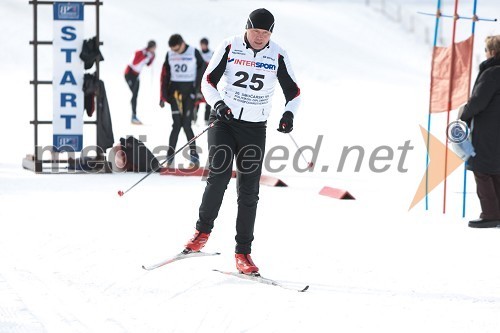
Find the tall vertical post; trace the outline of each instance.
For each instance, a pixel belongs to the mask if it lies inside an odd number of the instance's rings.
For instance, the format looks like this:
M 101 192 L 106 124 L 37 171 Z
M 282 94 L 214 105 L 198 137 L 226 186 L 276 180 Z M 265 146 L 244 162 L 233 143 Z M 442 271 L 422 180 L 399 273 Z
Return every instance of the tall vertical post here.
M 100 5 L 99 1 L 101 0 L 95 0 L 96 16 L 96 42 L 99 49 L 100 47 Z M 100 61 L 96 61 L 96 76 L 99 81 L 100 78 Z
M 429 160 L 430 139 L 431 117 L 431 103 L 432 99 L 429 96 L 429 110 L 428 114 L 427 135 L 427 139 L 426 146 L 427 150 L 426 159 L 426 171 L 425 175 L 426 179 L 425 192 L 425 209 L 427 210 L 429 209 L 428 204 L 428 180 L 429 176 L 428 172 Z M 433 75 L 435 51 L 437 44 L 438 35 L 439 21 L 441 14 L 441 0 L 437 0 L 437 7 L 435 24 L 432 56 L 431 71 L 430 96 L 432 96 Z
M 452 100 L 453 84 L 455 64 L 455 47 L 456 29 L 456 25 L 459 18 L 458 13 L 458 0 L 455 0 L 454 14 L 453 21 L 452 38 L 451 49 L 450 70 L 449 89 L 448 96 L 447 119 L 447 128 L 449 124 L 450 114 L 452 104 Z M 443 214 L 447 213 L 446 212 L 447 185 L 447 177 L 448 155 L 448 141 L 446 138 L 445 147 L 446 145 L 445 155 L 444 178 L 443 203 Z
M 475 27 L 477 19 L 477 0 L 474 0 L 473 7 L 472 25 L 471 42 L 472 47 L 471 50 L 471 54 L 469 68 L 468 92 L 468 99 L 470 96 L 471 88 L 472 66 L 472 62 L 474 46 L 475 31 Z M 463 185 L 462 209 L 462 216 L 464 219 L 466 212 L 466 200 L 467 178 L 467 160 L 464 164 Z M 472 133 L 468 134 L 471 135 Z
M 33 19 L 34 23 L 33 28 L 33 73 L 34 83 L 33 81 L 34 95 L 34 151 L 34 158 L 35 166 L 38 162 L 38 154 L 37 150 L 38 142 L 38 50 L 37 17 L 37 10 L 38 0 L 33 0 Z
M 95 5 L 96 11 L 95 16 L 96 14 L 96 43 L 98 48 L 100 49 L 100 5 L 99 0 L 95 0 L 96 4 Z M 97 113 L 100 110 L 97 110 L 96 115 L 96 144 L 98 141 L 99 121 L 99 117 Z M 100 80 L 100 61 L 96 61 L 96 74 L 95 74 L 98 81 Z M 101 151 L 100 149 L 96 149 L 96 152 L 98 159 L 101 155 Z

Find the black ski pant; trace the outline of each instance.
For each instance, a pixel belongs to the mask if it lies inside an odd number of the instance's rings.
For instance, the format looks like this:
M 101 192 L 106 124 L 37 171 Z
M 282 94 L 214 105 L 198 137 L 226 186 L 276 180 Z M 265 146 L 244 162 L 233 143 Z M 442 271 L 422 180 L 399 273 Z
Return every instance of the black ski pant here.
M 210 116 L 211 110 L 211 108 L 209 104 L 207 102 L 205 105 L 205 118 L 204 116 L 205 121 L 208 121 Z
M 205 107 L 204 118 L 205 122 L 208 122 L 209 120 L 210 115 L 211 111 L 211 108 L 209 104 L 205 102 Z M 195 107 L 195 111 L 193 113 L 193 120 L 197 122 L 198 114 L 200 107 L 199 107 L 201 103 Z
M 130 73 L 125 74 L 125 79 L 132 93 L 131 106 L 132 104 L 132 111 L 133 117 L 136 117 L 137 113 L 137 100 L 140 82 L 138 75 L 132 72 L 128 72 Z
M 477 187 L 477 194 L 479 198 L 482 211 L 479 218 L 486 219 L 500 220 L 500 175 L 495 175 L 482 173 L 474 171 L 474 175 Z
M 236 220 L 236 253 L 251 254 L 251 245 L 254 238 L 254 227 L 259 196 L 259 184 L 265 150 L 266 132 L 266 122 L 254 123 L 234 120 L 228 123 L 219 121 L 208 132 L 209 160 L 209 174 L 199 210 L 199 219 L 195 227 L 201 232 L 210 233 L 214 226 L 214 222 L 218 215 L 225 191 L 232 175 L 233 160 L 236 159 L 237 175 L 236 185 L 238 210 Z M 214 121 L 213 116 L 209 120 Z
M 195 95 L 194 94 L 194 86 L 192 82 L 180 82 L 178 83 L 172 82 L 171 94 L 169 97 L 169 102 L 171 107 L 173 123 L 169 139 L 169 148 L 167 156 L 173 155 L 176 147 L 180 130 L 183 129 L 189 142 L 194 136 L 191 126 L 192 115 L 194 108 Z M 196 143 L 194 140 L 190 145 L 191 152 L 196 151 Z

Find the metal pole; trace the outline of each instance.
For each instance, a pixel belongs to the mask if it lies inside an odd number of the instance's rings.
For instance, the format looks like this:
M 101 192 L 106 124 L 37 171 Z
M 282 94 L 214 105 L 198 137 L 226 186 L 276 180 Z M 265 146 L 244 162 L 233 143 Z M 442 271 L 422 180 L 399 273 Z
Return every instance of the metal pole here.
M 100 49 L 100 4 L 99 0 L 95 0 L 96 16 L 96 40 L 97 48 Z M 96 110 L 96 145 L 98 141 L 99 125 L 99 117 L 98 112 L 102 112 L 100 110 Z M 96 77 L 99 82 L 100 79 L 100 63 L 99 59 L 97 59 L 96 64 Z M 100 152 L 102 152 L 102 149 L 98 149 L 100 150 L 97 150 L 97 156 L 99 159 L 100 155 Z
M 459 18 L 457 13 L 458 9 L 458 4 L 459 0 L 455 0 L 455 4 L 453 26 L 452 34 L 451 53 L 450 75 L 449 86 L 448 98 L 447 117 L 447 126 L 449 125 L 450 113 L 452 106 L 452 94 L 454 75 L 455 63 L 455 47 L 456 29 L 456 25 Z M 448 141 L 446 138 L 445 147 L 446 145 L 445 155 L 444 178 L 443 201 L 443 214 L 447 213 L 446 212 L 447 185 L 448 156 Z
M 430 86 L 429 109 L 428 117 L 427 134 L 427 139 L 426 146 L 427 150 L 426 161 L 426 171 L 425 175 L 426 179 L 425 192 L 425 209 L 428 210 L 428 179 L 429 174 L 428 174 L 430 142 L 431 113 L 432 90 L 433 80 L 434 61 L 436 45 L 437 45 L 437 40 L 439 23 L 440 15 L 441 4 L 441 0 L 438 0 L 437 5 L 437 10 L 435 24 L 434 38 L 433 47 L 431 69 L 431 81 Z
M 96 40 L 98 48 L 100 47 L 100 4 L 99 0 L 95 0 L 96 14 Z M 96 74 L 98 81 L 100 78 L 100 70 L 99 61 L 96 61 Z
M 469 17 L 463 16 L 459 16 L 458 19 L 463 19 L 479 21 L 498 22 L 496 18 L 480 18 L 474 15 L 475 16 Z M 449 15 L 441 14 L 440 16 L 444 18 L 455 18 L 455 15 Z M 417 12 L 417 14 L 425 15 L 430 16 L 434 16 L 436 15 L 431 13 Z
M 37 0 L 33 0 L 33 40 L 34 38 L 33 47 L 33 69 L 34 85 L 33 83 L 34 91 L 34 122 L 35 120 L 34 129 L 34 154 L 35 170 L 38 159 L 37 144 L 38 146 L 38 123 L 37 125 L 38 117 L 38 70 L 37 66 L 38 62 L 38 54 L 37 50 L 38 46 L 37 29 L 37 4 L 38 6 Z
M 472 61 L 474 45 L 476 19 L 472 19 L 471 48 L 471 54 L 470 59 L 469 70 L 468 91 L 467 89 L 469 99 L 470 95 L 471 82 L 472 70 Z M 462 208 L 462 218 L 464 218 L 466 213 L 466 200 L 467 178 L 467 160 L 464 164 L 463 187 L 463 195 L 462 199 L 463 203 Z M 477 0 L 474 0 L 473 7 L 473 18 L 477 18 L 476 14 L 477 10 Z
M 297 142 L 296 142 L 291 134 L 292 133 L 288 133 L 290 138 L 291 138 L 297 149 L 300 153 L 302 157 L 308 166 L 308 168 L 312 168 L 313 164 L 312 162 L 308 162 L 303 153 L 301 148 L 298 146 Z

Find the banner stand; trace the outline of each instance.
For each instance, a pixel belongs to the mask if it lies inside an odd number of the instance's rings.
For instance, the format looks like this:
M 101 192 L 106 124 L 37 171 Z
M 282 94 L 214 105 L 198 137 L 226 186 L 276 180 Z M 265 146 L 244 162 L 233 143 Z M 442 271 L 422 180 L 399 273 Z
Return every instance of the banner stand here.
M 60 153 L 53 149 L 51 151 L 51 159 L 43 159 L 43 151 L 49 151 L 48 147 L 53 145 L 48 145 L 44 147 L 39 146 L 38 129 L 38 125 L 52 125 L 54 121 L 48 120 L 39 120 L 38 115 L 38 91 L 39 85 L 53 85 L 53 80 L 39 80 L 38 75 L 38 47 L 45 45 L 53 45 L 53 41 L 42 41 L 38 40 L 38 5 L 48 5 L 53 6 L 56 1 L 48 1 L 32 0 L 28 3 L 33 6 L 33 40 L 28 43 L 33 46 L 33 80 L 29 83 L 33 85 L 34 93 L 34 117 L 30 124 L 32 124 L 34 129 L 34 150 L 33 154 L 27 154 L 22 163 L 23 168 L 39 173 L 44 173 L 44 164 L 50 164 L 50 173 L 59 172 L 64 173 L 73 172 L 70 170 L 66 171 L 61 168 L 61 164 L 68 164 L 68 159 L 62 161 L 59 157 Z M 96 39 L 99 46 L 104 45 L 100 40 L 100 7 L 104 2 L 97 0 L 92 1 L 80 1 L 85 5 L 95 6 L 95 22 Z M 111 168 L 109 164 L 106 160 L 105 152 L 98 152 L 95 161 L 101 163 L 103 167 L 99 172 L 111 172 Z M 98 125 L 98 120 L 94 121 L 84 121 L 82 125 Z M 95 63 L 96 69 L 95 74 L 99 80 L 99 61 Z M 74 55 L 78 58 L 79 54 Z M 72 152 L 67 155 L 73 154 L 75 153 Z M 73 2 L 65 2 L 70 4 Z

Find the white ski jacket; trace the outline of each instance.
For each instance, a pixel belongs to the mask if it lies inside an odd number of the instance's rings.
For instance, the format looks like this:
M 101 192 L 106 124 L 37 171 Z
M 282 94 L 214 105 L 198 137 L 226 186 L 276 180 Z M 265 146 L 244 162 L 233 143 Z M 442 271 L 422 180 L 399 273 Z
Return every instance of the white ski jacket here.
M 279 81 L 285 97 L 286 103 L 283 111 L 291 111 L 295 116 L 300 102 L 300 90 L 297 85 L 287 54 L 284 49 L 272 41 L 262 50 L 255 52 L 248 44 L 244 35 L 239 35 L 225 40 L 215 51 L 204 74 L 201 85 L 202 92 L 209 105 L 214 106 L 216 102 L 223 100 L 232 111 L 235 119 L 252 122 L 262 122 L 268 119 L 272 106 L 272 100 L 276 84 Z

